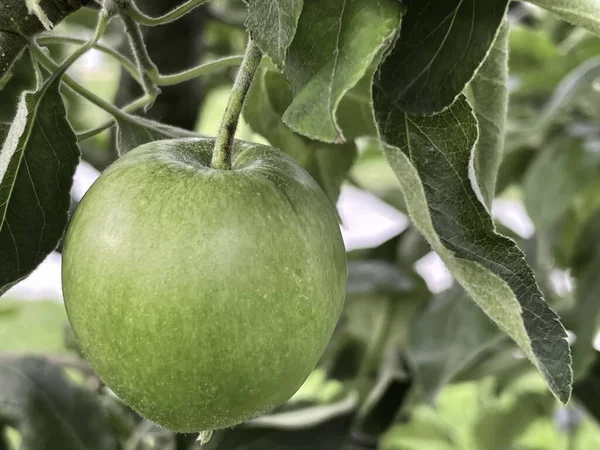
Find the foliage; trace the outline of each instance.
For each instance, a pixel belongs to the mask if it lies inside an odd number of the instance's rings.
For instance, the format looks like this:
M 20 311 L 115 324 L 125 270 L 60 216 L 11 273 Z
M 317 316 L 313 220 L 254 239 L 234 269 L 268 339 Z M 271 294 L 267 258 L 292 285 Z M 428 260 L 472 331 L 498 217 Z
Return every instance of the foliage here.
M 0 11 L 0 294 L 27 276 L 60 244 L 74 199 L 69 195 L 80 156 L 122 154 L 146 142 L 204 134 L 223 109 L 215 99 L 225 78 L 230 85 L 243 37 L 247 34 L 265 55 L 255 75 L 249 74 L 240 138 L 274 145 L 291 156 L 311 174 L 334 204 L 347 182 L 376 194 L 412 217 L 412 226 L 379 247 L 350 252 L 348 294 L 344 312 L 334 335 L 312 376 L 287 404 L 232 429 L 217 430 L 203 448 L 228 449 L 520 449 L 596 448 L 600 446 L 599 411 L 594 395 L 598 391 L 600 359 L 592 344 L 598 330 L 600 251 L 600 107 L 600 10 L 593 0 L 532 0 L 533 5 L 497 0 L 245 0 L 189 0 L 161 17 L 147 17 L 133 2 L 107 1 L 102 4 L 62 0 L 9 0 Z M 65 334 L 68 347 L 58 344 L 60 315 L 44 306 L 0 300 L 0 372 L 0 450 L 21 442 L 22 448 L 192 449 L 197 435 L 176 435 L 137 416 L 101 383 Z M 207 56 L 199 65 L 175 74 L 162 74 L 148 56 L 140 27 L 159 26 L 175 21 L 200 5 L 212 17 L 203 37 Z M 76 60 L 94 46 L 113 58 L 140 83 L 142 95 L 129 105 L 116 107 L 105 92 L 94 93 L 75 78 Z M 193 131 L 144 117 L 162 87 L 189 81 L 201 76 L 212 90 L 202 106 L 204 121 Z M 457 281 L 444 292 L 432 292 L 415 264 L 432 249 Z M 522 201 L 534 226 L 534 235 L 519 236 L 494 216 L 501 201 Z M 81 113 L 82 98 L 107 114 L 107 122 Z M 114 42 L 130 39 L 132 58 L 113 51 Z M 81 39 L 82 28 L 89 37 L 90 17 L 99 19 L 91 39 Z M 60 64 L 58 56 L 74 43 L 78 49 Z M 113 93 L 120 74 L 106 69 Z M 28 336 L 24 328 L 43 327 L 40 337 Z M 562 277 L 571 288 L 563 289 L 556 282 Z M 105 133 L 114 129 L 114 145 Z M 57 31 L 45 31 L 64 20 Z

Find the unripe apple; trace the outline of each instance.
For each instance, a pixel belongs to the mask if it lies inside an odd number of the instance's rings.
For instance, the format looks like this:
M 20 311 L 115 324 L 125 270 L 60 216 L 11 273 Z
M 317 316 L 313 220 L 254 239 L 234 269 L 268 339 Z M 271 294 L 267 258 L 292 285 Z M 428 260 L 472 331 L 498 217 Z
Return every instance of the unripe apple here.
M 271 147 L 238 141 L 234 142 L 232 170 L 215 170 L 210 165 L 214 139 L 175 139 L 155 142 L 141 146 L 122 157 L 99 177 L 78 206 L 65 239 L 63 258 L 63 292 L 68 316 L 80 349 L 104 382 L 135 410 L 156 423 L 178 432 L 210 430 L 231 426 L 282 404 L 299 388 L 316 365 L 334 329 L 344 302 L 347 276 L 345 251 L 334 208 L 314 180 L 288 156 Z

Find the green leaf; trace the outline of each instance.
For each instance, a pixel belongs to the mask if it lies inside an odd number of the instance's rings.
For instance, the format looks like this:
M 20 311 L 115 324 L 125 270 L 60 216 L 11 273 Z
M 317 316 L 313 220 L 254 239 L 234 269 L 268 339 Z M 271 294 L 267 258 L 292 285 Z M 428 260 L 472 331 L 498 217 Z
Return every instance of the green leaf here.
M 537 153 L 532 147 L 520 147 L 519 149 L 511 151 L 504 156 L 498 172 L 496 187 L 496 191 L 498 195 L 502 194 L 508 187 L 515 183 L 520 183 L 529 166 Z
M 442 111 L 455 101 L 486 57 L 504 17 L 509 0 L 406 0 L 407 12 L 402 21 L 401 33 L 399 38 L 380 69 L 376 80 L 379 88 L 396 107 L 412 114 L 427 115 Z
M 466 367 L 478 356 L 496 342 L 502 336 L 499 330 L 461 288 L 455 287 L 431 299 L 427 308 L 411 324 L 408 351 L 416 372 L 417 380 L 427 397 L 432 400 L 443 387 L 452 381 L 453 377 Z
M 375 195 L 381 199 L 386 203 L 407 214 L 406 206 L 400 186 L 400 184 L 394 172 L 387 162 L 381 150 L 381 146 L 379 138 L 375 137 L 364 137 L 356 140 L 359 156 L 350 173 L 352 178 L 360 188 L 365 190 Z M 429 244 L 426 252 L 429 252 Z
M 347 141 L 363 138 L 377 136 L 377 130 L 373 114 L 371 90 L 372 82 L 374 74 L 383 56 L 383 51 L 380 55 L 376 56 L 371 67 L 366 73 L 364 77 L 342 98 L 340 105 L 337 111 L 337 118 L 342 131 Z
M 497 176 L 504 149 L 504 138 L 508 107 L 508 42 L 509 26 L 506 19 L 500 28 L 499 33 L 489 53 L 470 86 L 473 98 L 473 106 L 479 126 L 480 135 L 475 148 L 474 159 L 474 168 L 479 187 L 487 206 L 490 207 L 494 196 Z
M 344 398 L 330 404 L 320 405 L 313 405 L 259 416 L 244 423 L 249 426 L 286 430 L 304 429 L 316 426 L 326 422 L 336 417 L 348 414 L 356 409 L 358 402 L 358 394 L 353 391 L 347 394 Z
M 416 287 L 412 279 L 390 262 L 373 260 L 371 261 L 350 261 L 348 265 L 348 295 L 358 294 L 385 293 L 407 294 L 415 291 Z
M 381 350 L 392 344 L 398 347 L 405 347 L 411 323 L 424 302 L 421 292 L 384 292 L 385 288 L 381 288 L 377 291 L 369 293 L 349 293 L 342 315 L 344 330 L 352 344 L 349 348 L 356 352 L 371 351 L 372 362 L 375 368 L 382 358 Z
M 525 175 L 523 182 L 524 200 L 528 213 L 537 228 L 541 230 L 546 230 L 558 221 L 565 213 L 578 193 L 584 190 L 600 173 L 600 155 L 586 150 L 581 141 L 566 136 L 554 138 L 546 149 L 540 149 Z
M 600 3 L 596 0 L 528 0 L 529 2 L 548 10 L 564 20 L 586 29 L 600 36 Z
M 514 441 L 538 418 L 548 416 L 554 407 L 552 399 L 538 393 L 524 393 L 515 398 L 508 407 L 499 405 L 482 414 L 475 426 L 475 447 L 479 450 L 502 450 L 513 448 Z
M 16 61 L 20 58 L 27 45 L 27 41 L 19 35 L 6 31 L 0 30 L 0 89 L 2 88 L 10 76 L 11 70 Z
M 375 346 L 385 346 L 385 342 L 392 341 L 398 346 L 406 341 L 410 325 L 416 313 L 421 307 L 426 298 L 423 285 L 417 280 L 413 274 L 397 267 L 394 263 L 382 260 L 364 260 L 362 261 L 350 261 L 348 267 L 348 294 L 342 315 L 344 322 L 345 330 L 351 336 L 358 339 L 363 349 Z M 374 356 L 379 359 L 379 354 Z
M 63 326 L 67 321 L 64 306 L 59 302 L 49 300 L 39 301 L 24 301 L 7 299 L 0 304 L 0 351 L 35 353 L 56 352 L 66 352 L 63 334 Z
M 509 136 L 507 145 L 513 147 L 529 142 L 543 134 L 547 131 L 549 127 L 559 121 L 561 115 L 565 110 L 579 99 L 582 94 L 586 92 L 597 77 L 600 76 L 600 57 L 595 57 L 587 60 L 580 64 L 563 78 L 555 89 L 551 97 L 541 112 L 536 115 L 533 123 L 525 127 L 521 127 L 513 132 L 514 136 Z
M 491 376 L 495 377 L 499 386 L 508 384 L 521 374 L 526 373 L 536 373 L 531 371 L 531 365 L 527 359 L 515 357 L 517 353 L 520 357 L 520 351 L 513 341 L 507 339 L 501 340 L 496 344 L 485 350 L 479 355 L 469 364 L 454 377 L 453 382 L 458 383 L 462 383 L 481 380 Z
M 342 382 L 336 379 L 330 378 L 327 370 L 319 363 L 319 367 L 313 370 L 310 375 L 292 397 L 288 401 L 288 402 L 275 411 L 280 412 L 297 410 L 307 406 L 323 405 L 336 403 L 337 401 L 347 397 L 349 390 Z
M 398 25 L 402 9 L 400 2 L 393 0 L 366 1 L 362 0 L 305 0 L 296 35 L 289 49 L 283 71 L 292 88 L 294 98 L 283 116 L 284 122 L 293 130 L 312 139 L 331 143 L 346 141 L 338 122 L 336 113 L 343 97 L 365 74 L 393 36 Z
M 248 16 L 246 25 L 249 31 L 250 35 L 257 43 L 260 48 L 278 67 L 282 68 L 286 58 L 287 51 L 295 35 L 298 22 L 303 6 L 303 0 L 248 0 Z
M 28 54 L 24 54 L 14 65 L 4 79 L 5 85 L 0 80 L 0 121 L 12 122 L 15 115 L 20 98 L 22 94 L 25 90 L 35 90 L 35 74 L 32 66 L 31 59 Z
M 582 379 L 577 381 L 574 386 L 574 395 L 577 399 L 585 408 L 590 415 L 594 418 L 597 423 L 600 423 L 600 352 L 595 352 L 593 363 L 587 375 Z
M 284 78 L 277 72 L 266 67 L 261 67 L 255 77 L 254 82 L 245 104 L 244 117 L 252 130 L 266 138 L 271 144 L 289 155 L 311 174 L 334 204 L 339 196 L 341 185 L 356 158 L 356 149 L 353 143 L 348 143 L 340 145 L 327 144 L 309 139 L 294 132 L 284 124 L 281 118 L 283 113 L 292 101 L 292 93 Z
M 72 179 L 80 157 L 76 136 L 66 118 L 66 110 L 59 90 L 61 74 L 56 73 L 37 92 L 25 92 L 21 98 L 16 115 L 0 153 L 0 295 L 35 269 L 58 244 L 67 225 Z
M 566 402 L 570 395 L 572 378 L 571 359 L 565 331 L 555 313 L 549 308 L 537 286 L 533 273 L 527 264 L 522 253 L 513 241 L 496 233 L 493 221 L 470 174 L 471 155 L 478 136 L 476 120 L 465 98 L 461 97 L 449 108 L 442 113 L 431 117 L 412 117 L 399 110 L 389 101 L 385 92 L 376 85 L 374 96 L 375 113 L 385 145 L 384 151 L 401 184 L 409 212 L 414 222 L 452 273 L 476 303 L 504 330 L 517 342 L 544 376 L 551 390 L 561 401 Z
M 588 264 L 593 257 L 597 247 L 596 245 L 600 240 L 596 236 L 600 220 L 600 179 L 596 178 L 590 185 L 572 199 L 571 206 L 564 215 L 559 228 L 555 242 L 554 255 L 557 263 L 562 267 L 577 269 Z
M 0 427 L 0 450 L 13 450 L 15 446 L 15 445 L 12 444 L 19 444 L 17 443 L 13 443 L 11 437 L 8 433 L 9 433 L 9 430 L 3 427 Z
M 383 370 L 374 386 L 368 394 L 359 411 L 355 420 L 354 431 L 359 431 L 362 435 L 371 437 L 378 440 L 392 425 L 396 419 L 411 390 L 412 382 L 408 377 L 389 369 Z
M 531 96 L 535 97 L 536 101 L 546 99 L 566 75 L 588 60 L 597 56 L 600 52 L 600 39 L 596 36 L 579 30 L 569 39 L 562 44 L 553 42 L 547 30 L 554 25 L 541 23 L 537 28 L 531 29 L 525 25 L 519 26 L 511 25 L 510 60 L 511 80 L 515 82 L 511 94 L 513 101 L 512 109 L 514 110 L 515 102 L 521 101 L 524 105 L 515 104 L 523 108 L 532 108 Z
M 536 70 L 553 59 L 563 57 L 562 53 L 552 40 L 551 35 L 537 28 L 533 28 L 527 25 L 519 23 L 511 23 L 509 36 L 510 56 L 510 69 L 512 73 L 520 75 L 527 71 Z
M 454 432 L 450 426 L 436 414 L 434 410 L 425 406 L 419 406 L 411 411 L 410 422 L 397 425 L 384 437 L 382 448 L 393 450 L 458 450 L 460 447 Z
M 19 58 L 27 45 L 27 39 L 45 30 L 44 24 L 35 16 L 29 14 L 26 0 L 3 0 L 0 12 L 0 87 L 4 77 L 8 74 L 15 61 Z M 58 24 L 68 15 L 80 8 L 85 1 L 81 0 L 58 1 L 52 0 L 40 0 L 40 6 L 49 22 L 54 25 Z
M 0 30 L 4 30 L 27 37 L 30 37 L 45 30 L 46 28 L 35 15 L 30 14 L 27 0 L 3 0 L 2 4 L 3 8 L 0 12 Z M 42 9 L 47 20 L 55 26 L 63 20 L 70 14 L 76 11 L 88 2 L 84 0 L 35 0 L 41 10 Z
M 587 372 L 594 359 L 596 352 L 593 346 L 593 342 L 598 329 L 598 321 L 600 310 L 600 303 L 597 296 L 600 291 L 600 279 L 598 275 L 600 268 L 600 200 L 598 196 L 598 177 L 595 182 L 582 194 L 576 196 L 570 209 L 565 215 L 565 219 L 558 240 L 559 250 L 563 250 L 557 256 L 558 261 L 570 268 L 571 273 L 575 280 L 574 304 L 571 310 L 565 312 L 563 316 L 567 326 L 575 335 L 575 341 L 572 348 L 574 372 L 577 379 L 581 379 Z
M 11 125 L 8 123 L 4 123 L 0 122 L 0 144 L 4 144 L 5 141 L 7 136 L 10 130 Z
M 129 120 L 123 120 L 121 117 L 116 119 L 118 129 L 117 132 L 117 149 L 120 155 L 122 155 L 144 144 L 160 140 L 171 139 L 181 137 L 201 137 L 199 134 L 180 128 L 164 124 L 151 120 L 136 116 L 129 116 Z
M 315 143 L 316 150 L 314 151 L 312 159 L 309 160 L 305 167 L 306 169 L 318 183 L 331 201 L 335 205 L 340 194 L 342 184 L 351 168 L 356 157 L 356 148 L 352 145 L 344 145 L 343 148 L 334 148 L 322 143 Z
M 324 450 L 341 449 L 348 440 L 353 413 L 347 413 L 314 427 L 291 430 L 281 430 L 241 425 L 233 429 L 223 430 L 215 432 L 210 442 L 202 448 L 208 450 L 303 450 L 309 449 L 314 450 Z
M 0 359 L 0 423 L 9 424 L 16 427 L 22 436 L 21 450 L 117 450 L 117 445 L 109 429 L 108 417 L 93 393 L 85 388 L 68 380 L 62 369 L 37 358 L 27 357 L 16 359 Z
M 168 430 L 146 420 L 142 420 L 139 424 L 133 431 L 123 446 L 123 450 L 177 450 L 175 439 L 175 434 Z M 187 448 L 192 448 L 189 445 Z
M 597 331 L 598 319 L 600 311 L 600 303 L 599 299 L 600 285 L 600 254 L 596 251 L 595 257 L 582 269 L 580 269 L 576 275 L 577 284 L 575 294 L 576 304 L 566 320 L 566 323 L 570 330 L 574 332 L 576 338 L 572 348 L 573 356 L 573 367 L 576 378 L 581 378 L 587 371 L 589 367 L 593 362 L 596 352 L 593 346 L 593 342 Z M 599 249 L 598 243 L 596 243 L 595 250 Z

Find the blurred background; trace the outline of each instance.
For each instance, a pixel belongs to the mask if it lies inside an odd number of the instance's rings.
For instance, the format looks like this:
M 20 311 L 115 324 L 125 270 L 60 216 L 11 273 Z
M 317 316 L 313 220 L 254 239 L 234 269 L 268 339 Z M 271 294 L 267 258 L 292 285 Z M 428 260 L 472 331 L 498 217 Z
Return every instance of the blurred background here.
M 367 135 L 355 141 L 356 160 L 345 177 L 337 203 L 349 260 L 349 294 L 340 324 L 316 371 L 286 407 L 232 430 L 216 433 L 206 449 L 257 449 L 534 450 L 600 450 L 600 340 L 597 336 L 600 300 L 600 39 L 533 6 L 515 2 L 510 9 L 510 111 L 505 153 L 492 212 L 500 231 L 516 240 L 525 252 L 548 302 L 562 316 L 573 346 L 576 380 L 575 395 L 568 407 L 558 405 L 521 351 L 473 304 L 408 220 L 399 182 Z M 98 396 L 93 405 L 108 414 L 113 445 L 84 448 L 173 449 L 193 448 L 197 436 L 175 435 L 137 417 L 107 390 L 79 357 L 69 331 L 62 303 L 59 248 L 28 278 L 11 289 L 0 302 L 0 354 L 33 354 L 67 369 L 69 381 Z M 144 30 L 149 52 L 162 73 L 171 73 L 224 56 L 243 53 L 245 45 L 245 6 L 241 0 L 214 0 L 173 24 Z M 206 135 L 216 134 L 236 69 L 226 69 L 180 85 L 165 87 L 146 117 Z M 142 94 L 134 80 L 104 53 L 92 50 L 79 60 L 69 74 L 105 99 L 124 105 Z M 73 209 L 100 172 L 117 158 L 112 130 L 82 142 L 83 160 L 78 168 L 72 193 Z M 0 94 L 0 121 L 11 121 L 21 89 L 34 85 L 25 56 Z M 108 118 L 103 111 L 67 91 L 69 118 L 76 131 L 93 128 Z M 84 8 L 59 26 L 53 33 L 88 36 L 95 22 L 95 12 Z M 114 20 L 103 42 L 126 54 L 130 53 L 120 22 Z M 18 430 L 0 423 L 0 449 L 19 449 L 23 439 Z M 180 4 L 180 0 L 139 0 L 139 7 L 152 16 L 161 14 Z M 269 142 L 243 121 L 237 136 L 248 141 Z M 71 50 L 42 39 L 57 59 Z

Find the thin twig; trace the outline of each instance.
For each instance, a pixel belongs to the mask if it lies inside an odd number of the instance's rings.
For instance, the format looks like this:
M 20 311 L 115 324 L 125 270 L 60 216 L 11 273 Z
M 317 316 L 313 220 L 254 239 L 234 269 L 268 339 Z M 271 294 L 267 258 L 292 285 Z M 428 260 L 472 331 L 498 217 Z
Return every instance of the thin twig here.
M 137 8 L 133 3 L 129 4 L 124 12 L 130 17 L 141 25 L 150 26 L 155 26 L 164 25 L 175 21 L 184 16 L 192 10 L 208 1 L 209 0 L 188 0 L 188 1 L 164 15 L 159 17 L 151 17 L 146 15 Z

